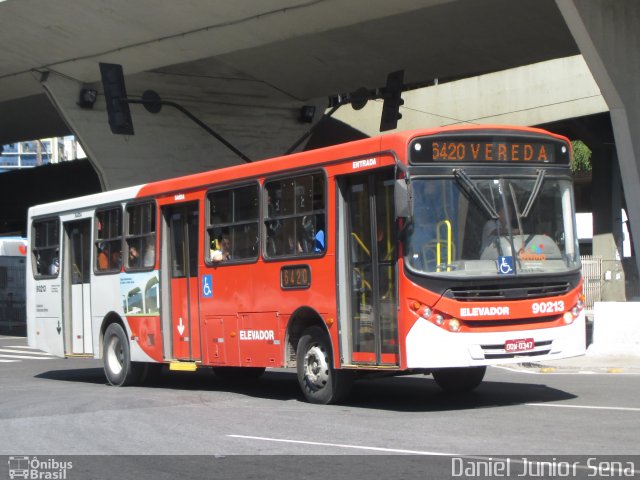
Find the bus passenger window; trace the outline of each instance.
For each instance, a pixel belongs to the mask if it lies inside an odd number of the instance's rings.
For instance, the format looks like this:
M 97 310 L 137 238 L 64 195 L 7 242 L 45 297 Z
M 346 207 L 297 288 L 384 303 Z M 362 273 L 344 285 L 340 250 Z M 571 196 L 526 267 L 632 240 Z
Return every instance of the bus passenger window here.
M 119 272 L 121 268 L 122 250 L 122 211 L 121 207 L 115 207 L 107 210 L 103 210 L 96 212 L 96 239 L 95 243 L 96 269 L 99 273 L 114 273 Z
M 128 229 L 126 237 L 127 259 L 126 267 L 130 269 L 147 269 L 155 267 L 156 255 L 155 245 L 156 243 L 156 225 L 155 204 L 151 203 L 132 205 L 127 206 L 126 210 L 128 219 Z
M 216 264 L 225 261 L 234 261 L 253 260 L 257 258 L 259 241 L 258 226 L 259 205 L 258 200 L 258 183 L 212 192 L 207 195 L 209 206 L 209 217 L 207 227 L 207 233 L 209 246 L 206 261 Z
M 59 250 L 59 223 L 56 218 L 55 220 L 39 221 L 33 223 L 32 232 L 32 255 L 33 273 L 35 278 L 39 278 L 54 277 L 58 275 L 60 263 Z
M 325 177 L 320 173 L 279 180 L 265 182 L 266 209 L 264 222 L 266 236 L 265 257 L 278 257 L 321 254 L 326 248 Z

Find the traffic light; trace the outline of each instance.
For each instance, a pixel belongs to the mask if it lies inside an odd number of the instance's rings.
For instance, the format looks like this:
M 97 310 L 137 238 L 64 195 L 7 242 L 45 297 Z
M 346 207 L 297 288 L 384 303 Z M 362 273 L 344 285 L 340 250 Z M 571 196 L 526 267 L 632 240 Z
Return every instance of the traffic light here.
M 122 66 L 117 64 L 99 63 L 110 128 L 113 134 L 132 135 L 134 134 L 133 124 L 128 102 L 125 86 Z
M 383 96 L 384 102 L 381 116 L 380 131 L 385 131 L 395 129 L 399 119 L 403 118 L 399 111 L 400 106 L 404 104 L 401 96 L 403 85 L 404 70 L 400 70 L 388 74 L 386 86 L 383 92 Z

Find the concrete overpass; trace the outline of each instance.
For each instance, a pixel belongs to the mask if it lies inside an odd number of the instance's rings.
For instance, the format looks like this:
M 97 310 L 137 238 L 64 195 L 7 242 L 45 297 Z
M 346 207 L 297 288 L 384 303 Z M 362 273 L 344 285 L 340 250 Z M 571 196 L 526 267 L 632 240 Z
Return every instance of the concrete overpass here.
M 302 105 L 325 108 L 327 96 L 353 91 L 359 87 L 381 87 L 390 71 L 405 69 L 405 82 L 417 87 L 469 77 L 483 79 L 486 74 L 581 54 L 609 112 L 615 146 L 606 156 L 610 170 L 619 168 L 636 252 L 640 249 L 640 88 L 636 79 L 640 78 L 640 2 L 633 0 L 417 0 L 390 2 L 382 0 L 327 0 L 203 1 L 174 2 L 153 0 L 94 2 L 90 0 L 71 0 L 63 5 L 32 0 L 5 0 L 0 5 L 0 144 L 72 132 L 78 136 L 99 174 L 104 188 L 114 188 L 240 162 L 236 156 L 176 111 L 166 109 L 154 116 L 138 105 L 132 106 L 135 136 L 114 136 L 109 132 L 99 78 L 98 62 L 123 64 L 129 96 L 138 98 L 144 90 L 154 89 L 165 99 L 182 104 L 254 160 L 283 153 L 309 126 L 297 120 Z M 478 116 L 448 92 L 426 100 L 435 102 L 426 111 L 458 121 L 478 121 Z M 98 100 L 90 110 L 77 105 L 81 88 L 97 88 Z M 529 97 L 529 91 L 519 91 L 504 100 L 510 103 Z M 554 94 L 554 74 L 539 89 Z M 478 98 L 489 97 L 486 86 L 474 91 Z M 605 190 L 616 191 L 613 182 Z

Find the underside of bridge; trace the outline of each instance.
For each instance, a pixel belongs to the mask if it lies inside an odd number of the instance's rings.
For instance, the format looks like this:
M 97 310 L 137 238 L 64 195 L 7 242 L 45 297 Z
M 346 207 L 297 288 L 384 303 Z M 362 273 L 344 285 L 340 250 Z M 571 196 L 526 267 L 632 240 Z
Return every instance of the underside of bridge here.
M 135 135 L 113 135 L 109 129 L 98 63 L 122 64 L 129 98 L 140 98 L 145 90 L 154 90 L 164 99 L 181 105 L 253 160 L 282 155 L 312 124 L 300 122 L 301 106 L 316 106 L 315 123 L 327 106 L 329 97 L 363 88 L 382 88 L 390 71 L 404 70 L 406 88 L 417 88 L 560 58 L 582 55 L 606 102 L 615 148 L 605 157 L 619 170 L 618 181 L 623 187 L 636 252 L 640 246 L 640 201 L 640 88 L 636 79 L 640 78 L 640 3 L 632 0 L 408 0 L 399 3 L 382 0 L 329 0 L 201 1 L 177 2 L 148 0 L 97 2 L 86 0 L 58 3 L 27 0 L 0 1 L 0 144 L 69 133 L 77 135 L 106 190 L 239 163 L 243 160 L 177 110 L 166 107 L 154 115 L 139 105 L 131 105 Z M 350 126 L 333 123 L 333 129 L 313 136 L 308 148 L 360 136 Z M 80 91 L 89 88 L 98 92 L 94 106 L 79 105 Z M 593 136 L 598 152 L 612 139 L 597 132 Z M 401 120 L 398 129 L 418 126 Z M 460 111 L 461 122 L 472 119 Z

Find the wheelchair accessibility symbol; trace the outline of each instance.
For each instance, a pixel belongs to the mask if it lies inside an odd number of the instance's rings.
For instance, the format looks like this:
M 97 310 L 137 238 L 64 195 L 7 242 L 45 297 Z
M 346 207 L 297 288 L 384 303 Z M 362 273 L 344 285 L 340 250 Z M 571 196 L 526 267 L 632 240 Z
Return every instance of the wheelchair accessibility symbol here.
M 212 287 L 212 275 L 203 275 L 202 280 L 202 296 L 206 298 L 210 298 L 213 296 Z
M 499 274 L 505 275 L 514 273 L 514 261 L 512 256 L 499 256 L 497 261 Z

